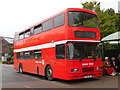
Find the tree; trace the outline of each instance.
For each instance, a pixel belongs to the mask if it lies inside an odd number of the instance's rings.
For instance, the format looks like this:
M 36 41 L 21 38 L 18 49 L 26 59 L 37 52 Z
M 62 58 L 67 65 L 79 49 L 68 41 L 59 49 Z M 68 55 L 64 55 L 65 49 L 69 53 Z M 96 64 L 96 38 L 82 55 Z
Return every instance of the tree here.
M 100 11 L 100 2 L 92 1 L 90 2 L 88 2 L 82 3 L 84 9 L 86 9 L 97 12 L 99 13 Z
M 9 45 L 9 50 L 8 55 L 13 56 L 13 50 Z
M 118 30 L 119 32 L 120 30 L 120 14 L 119 13 L 115 14 L 117 15 L 116 22 L 116 27 Z
M 117 27 L 115 27 L 116 25 L 117 15 L 116 15 L 114 10 L 112 8 L 105 10 L 101 10 L 100 6 L 100 2 L 92 1 L 88 2 L 82 3 L 84 9 L 88 9 L 94 11 L 98 14 L 98 21 L 100 25 L 99 28 L 100 26 L 101 38 L 102 38 L 117 31 Z

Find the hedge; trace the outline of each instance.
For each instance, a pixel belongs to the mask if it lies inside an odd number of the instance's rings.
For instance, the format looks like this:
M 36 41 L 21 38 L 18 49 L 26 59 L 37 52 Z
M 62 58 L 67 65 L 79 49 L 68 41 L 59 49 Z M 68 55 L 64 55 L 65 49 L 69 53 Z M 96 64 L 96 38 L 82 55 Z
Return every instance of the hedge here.
M 14 64 L 14 61 L 2 61 L 2 64 Z

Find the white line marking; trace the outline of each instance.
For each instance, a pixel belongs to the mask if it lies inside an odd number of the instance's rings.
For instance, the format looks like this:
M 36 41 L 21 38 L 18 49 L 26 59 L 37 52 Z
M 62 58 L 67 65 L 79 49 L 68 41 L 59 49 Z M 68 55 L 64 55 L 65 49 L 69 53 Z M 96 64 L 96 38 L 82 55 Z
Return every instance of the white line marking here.
M 23 85 L 27 88 L 32 88 L 26 85 Z

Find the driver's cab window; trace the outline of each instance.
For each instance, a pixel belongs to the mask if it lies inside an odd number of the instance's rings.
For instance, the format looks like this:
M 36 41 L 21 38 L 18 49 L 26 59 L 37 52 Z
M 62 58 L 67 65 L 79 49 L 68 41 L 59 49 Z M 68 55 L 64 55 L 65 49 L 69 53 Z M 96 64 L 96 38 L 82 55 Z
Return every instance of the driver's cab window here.
M 56 59 L 64 59 L 65 57 L 65 45 L 63 44 L 59 44 L 61 45 L 56 45 Z

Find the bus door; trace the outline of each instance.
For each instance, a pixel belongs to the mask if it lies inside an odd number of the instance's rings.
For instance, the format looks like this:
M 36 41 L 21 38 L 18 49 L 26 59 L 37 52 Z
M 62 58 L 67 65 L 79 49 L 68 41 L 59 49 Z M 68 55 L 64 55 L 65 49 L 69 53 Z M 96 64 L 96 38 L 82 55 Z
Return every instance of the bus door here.
M 61 74 L 65 73 L 65 69 L 66 65 L 65 60 L 65 45 L 63 44 L 58 44 L 60 45 L 56 45 L 55 56 L 55 65 L 54 63 L 55 70 L 57 74 L 58 77 L 62 77 L 63 75 Z
M 31 65 L 33 68 L 32 72 L 33 70 L 36 74 L 40 74 L 40 70 L 42 61 L 41 62 L 42 58 L 42 54 L 41 56 L 42 51 L 40 50 L 34 50 L 34 59 L 32 63 L 34 65 Z

